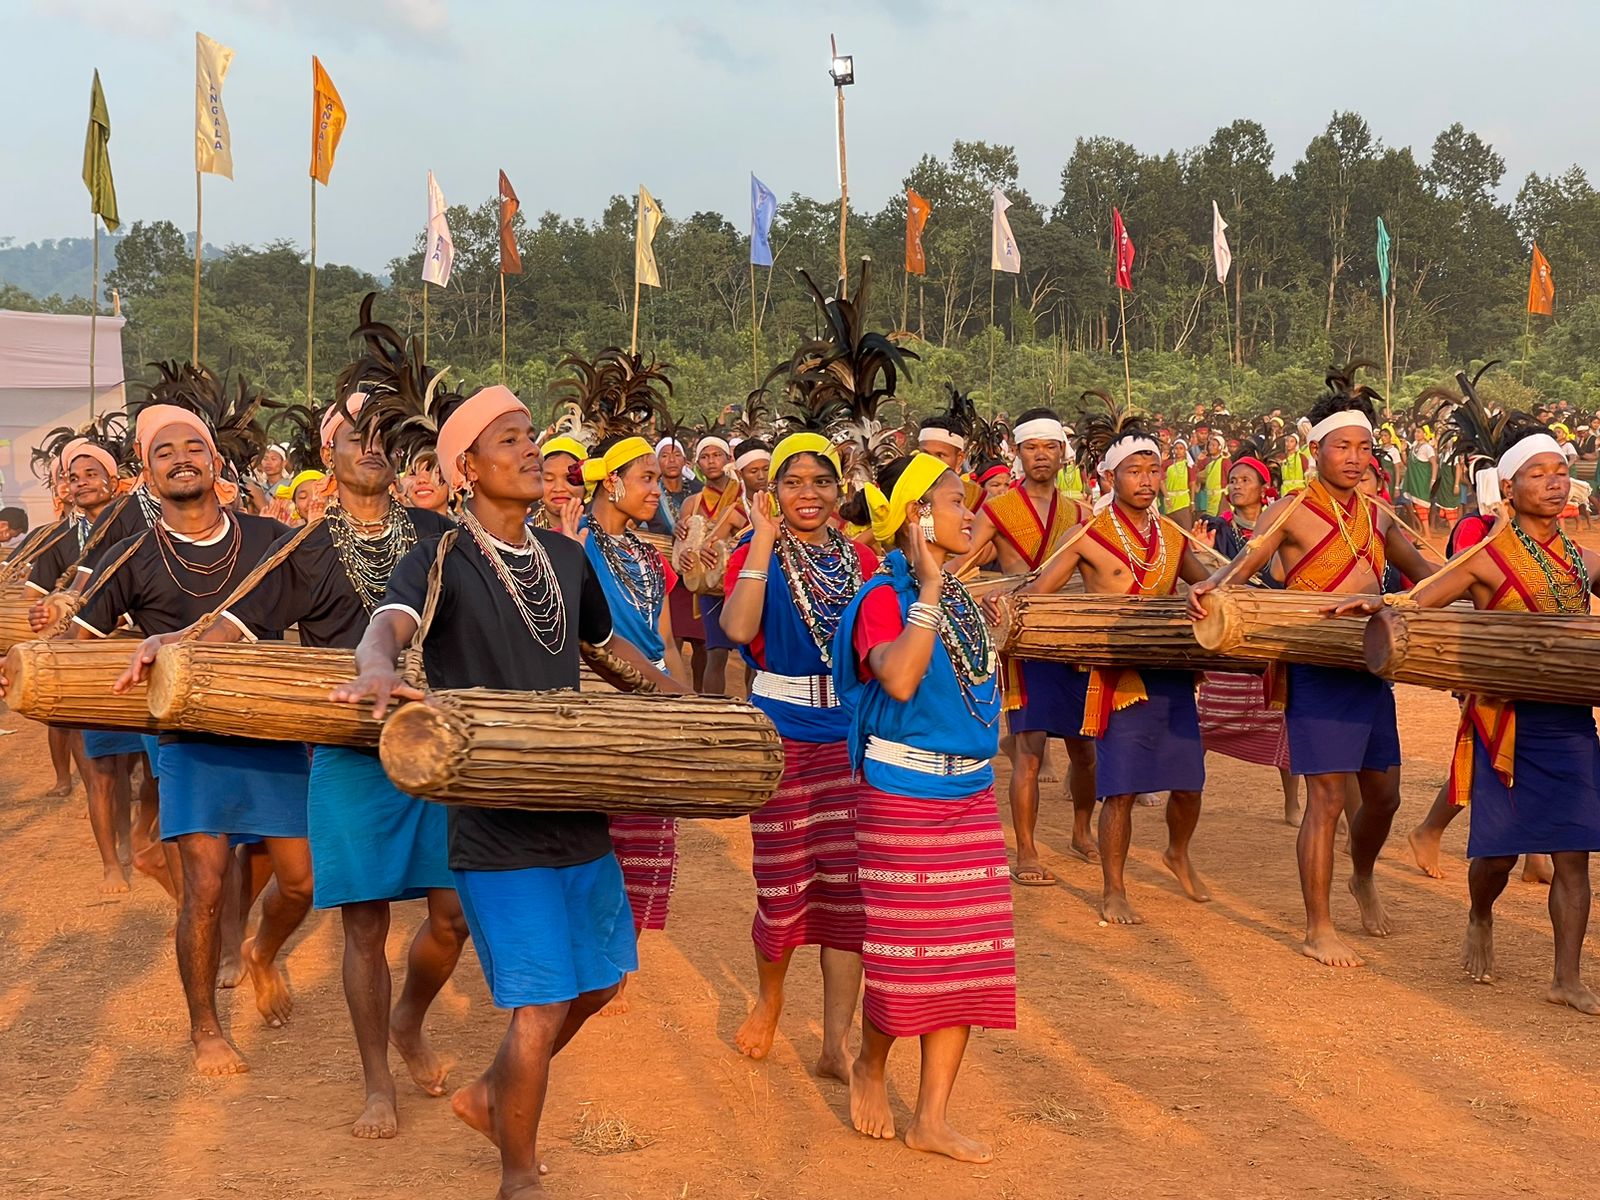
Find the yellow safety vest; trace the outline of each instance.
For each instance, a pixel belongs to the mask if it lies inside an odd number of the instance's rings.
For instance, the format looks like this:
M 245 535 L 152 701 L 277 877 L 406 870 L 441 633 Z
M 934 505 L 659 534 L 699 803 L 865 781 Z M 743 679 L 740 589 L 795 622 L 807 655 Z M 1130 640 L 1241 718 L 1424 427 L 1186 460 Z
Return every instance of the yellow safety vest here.
M 1165 479 L 1165 512 L 1174 513 L 1193 506 L 1189 490 L 1189 467 L 1186 461 L 1181 459 L 1167 467 Z

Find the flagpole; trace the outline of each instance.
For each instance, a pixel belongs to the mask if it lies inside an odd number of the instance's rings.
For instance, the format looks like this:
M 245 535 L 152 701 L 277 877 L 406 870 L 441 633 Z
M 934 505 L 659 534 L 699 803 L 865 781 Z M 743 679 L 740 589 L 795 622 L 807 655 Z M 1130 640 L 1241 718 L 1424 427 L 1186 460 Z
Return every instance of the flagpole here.
M 836 102 L 840 188 L 839 277 L 842 282 L 847 278 L 846 233 L 848 210 L 847 160 L 846 155 L 844 85 L 836 81 Z M 830 50 L 833 57 L 837 57 L 836 40 L 830 34 Z M 845 290 L 841 282 L 841 293 Z
M 314 405 L 313 376 L 314 312 L 316 285 L 316 258 L 317 236 L 316 214 L 317 180 L 313 174 L 311 181 L 310 236 L 307 327 L 306 388 L 306 405 Z
M 429 320 L 428 283 L 424 280 L 423 287 L 423 358 L 426 363 L 428 356 Z
M 1525 314 L 1525 348 L 1520 379 L 1525 385 L 1528 361 L 1531 357 L 1531 309 L 1526 309 Z M 91 373 L 92 371 L 92 357 L 91 359 Z
M 507 329 L 508 319 L 506 293 L 506 278 L 503 270 L 500 274 L 500 294 L 502 310 L 502 331 L 501 368 L 500 374 L 501 384 L 505 385 L 506 377 L 507 345 Z
M 901 330 L 906 330 L 908 323 L 909 291 L 909 278 L 911 273 L 908 268 L 904 273 L 902 308 L 902 319 L 900 325 Z
M 989 361 L 988 400 L 992 413 L 999 412 L 995 406 L 994 393 L 994 381 L 995 347 L 993 339 L 996 279 L 996 271 L 992 266 L 991 271 L 991 287 L 989 311 L 989 329 L 987 333 L 989 344 Z
M 1233 351 L 1233 323 L 1225 279 L 1220 284 L 1225 316 L 1225 324 L 1228 340 L 1228 355 L 1230 371 L 1230 399 L 1236 398 L 1236 374 Z
M 195 258 L 193 289 L 192 346 L 191 362 L 198 364 L 200 360 L 198 350 L 201 269 L 202 227 L 202 172 L 196 169 L 196 225 Z
M 1131 369 L 1129 357 L 1128 338 L 1125 310 L 1125 292 L 1119 285 L 1118 289 L 1119 305 L 1119 315 L 1125 371 L 1125 381 L 1127 404 L 1130 410 L 1132 406 L 1131 393 Z
M 96 404 L 95 371 L 97 324 L 99 301 L 99 216 L 92 213 L 93 243 L 93 276 L 89 357 L 89 415 L 92 422 L 94 418 Z
M 758 316 L 756 290 L 756 273 L 755 262 L 749 265 L 750 277 L 751 304 L 752 318 L 752 353 L 753 387 L 759 388 L 760 382 L 759 349 L 758 336 Z

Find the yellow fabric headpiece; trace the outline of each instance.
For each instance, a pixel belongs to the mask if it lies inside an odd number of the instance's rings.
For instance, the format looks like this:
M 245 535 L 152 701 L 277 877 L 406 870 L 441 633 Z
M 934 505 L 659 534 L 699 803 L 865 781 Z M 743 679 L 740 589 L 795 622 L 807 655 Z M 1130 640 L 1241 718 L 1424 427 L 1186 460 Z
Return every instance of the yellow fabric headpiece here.
M 769 467 L 769 476 L 772 480 L 777 478 L 784 463 L 789 459 L 799 454 L 808 453 L 819 455 L 832 465 L 836 474 L 842 476 L 842 468 L 838 454 L 826 436 L 813 432 L 803 432 L 790 435 L 781 440 L 774 449 Z
M 306 483 L 320 481 L 326 478 L 325 472 L 312 469 L 305 469 L 295 475 L 289 483 L 279 485 L 275 490 L 276 497 L 284 499 L 291 499 L 296 491 Z
M 571 455 L 580 463 L 586 461 L 588 457 L 588 450 L 575 439 L 568 436 L 562 435 L 551 438 L 542 445 L 541 451 L 544 456 L 548 456 L 559 453 Z
M 931 455 L 919 451 L 901 474 L 888 497 L 873 483 L 865 484 L 864 491 L 870 513 L 873 536 L 883 545 L 891 545 L 896 534 L 905 523 L 909 506 L 922 499 L 935 482 L 950 469 L 944 462 Z
M 642 437 L 634 436 L 623 439 L 607 450 L 603 456 L 583 460 L 583 473 L 586 484 L 596 484 L 612 473 L 619 472 L 628 464 L 641 457 L 654 453 L 653 446 Z

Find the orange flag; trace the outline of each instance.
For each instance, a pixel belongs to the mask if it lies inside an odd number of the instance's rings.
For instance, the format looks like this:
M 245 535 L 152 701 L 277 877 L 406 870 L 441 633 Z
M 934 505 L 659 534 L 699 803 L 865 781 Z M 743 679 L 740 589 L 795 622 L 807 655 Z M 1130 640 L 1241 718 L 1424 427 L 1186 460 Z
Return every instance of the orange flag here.
M 313 56 L 313 88 L 314 94 L 310 177 L 327 186 L 338 145 L 346 123 L 346 111 L 340 96 L 318 58 Z
M 520 207 L 518 198 L 506 174 L 501 169 L 499 176 L 500 215 L 499 220 L 500 274 L 522 274 L 523 267 L 513 228 L 513 221 Z
M 929 203 L 914 190 L 907 187 L 907 214 L 905 268 L 908 273 L 924 275 L 926 266 L 925 255 L 921 241 L 922 233 L 931 211 Z
M 1535 242 L 1532 249 L 1532 260 L 1527 305 L 1527 312 L 1550 316 L 1553 312 L 1554 288 L 1550 265 Z

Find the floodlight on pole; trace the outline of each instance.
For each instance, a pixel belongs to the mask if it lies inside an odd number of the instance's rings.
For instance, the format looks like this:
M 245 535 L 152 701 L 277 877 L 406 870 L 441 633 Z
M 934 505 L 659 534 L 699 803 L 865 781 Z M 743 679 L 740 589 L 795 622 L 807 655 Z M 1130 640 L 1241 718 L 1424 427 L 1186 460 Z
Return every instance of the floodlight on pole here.
M 854 81 L 853 62 L 853 56 L 835 54 L 832 60 L 829 74 L 836 87 L 851 85 Z

